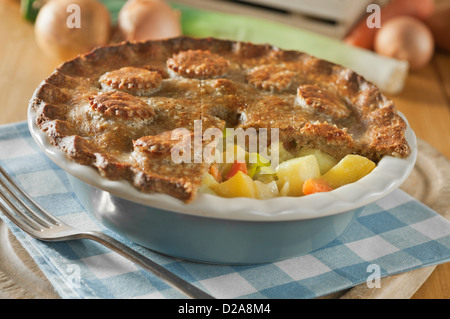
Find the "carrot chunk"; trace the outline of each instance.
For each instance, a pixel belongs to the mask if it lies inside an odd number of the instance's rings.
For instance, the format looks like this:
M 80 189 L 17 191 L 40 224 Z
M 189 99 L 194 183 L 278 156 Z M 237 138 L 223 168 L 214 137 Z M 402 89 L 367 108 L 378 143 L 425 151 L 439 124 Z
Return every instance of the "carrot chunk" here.
M 222 176 L 218 168 L 218 165 L 216 164 L 214 164 L 210 167 L 209 172 L 212 175 L 216 181 L 220 183 L 222 180 Z
M 232 165 L 229 171 L 226 176 L 226 178 L 227 180 L 234 176 L 236 173 L 240 171 L 246 174 L 247 174 L 247 166 L 245 162 L 241 162 L 236 160 Z
M 325 181 L 320 178 L 313 178 L 305 181 L 303 185 L 303 191 L 304 195 L 307 195 L 322 192 L 327 192 L 333 190 Z

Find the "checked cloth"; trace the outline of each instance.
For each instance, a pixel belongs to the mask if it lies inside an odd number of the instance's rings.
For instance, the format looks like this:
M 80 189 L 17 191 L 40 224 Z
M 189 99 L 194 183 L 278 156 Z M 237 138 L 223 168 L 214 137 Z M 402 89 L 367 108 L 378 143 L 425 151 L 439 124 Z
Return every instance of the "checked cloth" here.
M 36 146 L 29 133 L 25 122 L 0 126 L 0 164 L 22 188 L 46 209 L 66 222 L 75 226 L 92 228 L 103 231 L 136 249 L 163 266 L 217 298 L 262 299 L 303 299 L 319 297 L 347 289 L 362 283 L 372 283 L 371 276 L 378 274 L 382 277 L 450 261 L 450 223 L 440 215 L 400 190 L 395 191 L 383 199 L 359 209 L 358 217 L 341 236 L 326 246 L 309 254 L 273 263 L 241 266 L 211 265 L 183 261 L 160 255 L 121 238 L 95 221 L 79 202 L 72 190 L 64 172 L 50 161 Z M 154 276 L 116 254 L 92 241 L 86 240 L 52 243 L 42 242 L 29 237 L 0 214 L 17 238 L 32 257 L 61 297 L 67 299 L 86 299 L 90 298 L 113 299 L 146 298 L 185 298 L 183 295 Z

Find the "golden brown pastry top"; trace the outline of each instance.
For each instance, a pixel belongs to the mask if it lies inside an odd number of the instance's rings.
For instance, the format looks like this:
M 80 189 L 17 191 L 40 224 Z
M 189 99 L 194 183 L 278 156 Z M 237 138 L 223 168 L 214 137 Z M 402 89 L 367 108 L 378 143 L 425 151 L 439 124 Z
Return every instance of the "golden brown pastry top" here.
M 377 87 L 349 69 L 296 51 L 284 51 L 272 46 L 222 40 L 181 37 L 167 40 L 132 43 L 127 42 L 97 49 L 63 64 L 39 86 L 30 102 L 37 115 L 36 123 L 48 136 L 51 142 L 80 164 L 95 166 L 104 178 L 127 180 L 141 191 L 164 193 L 188 202 L 194 199 L 203 175 L 211 164 L 202 161 L 187 163 L 174 163 L 170 156 L 176 141 L 177 128 L 192 132 L 200 123 L 202 132 L 209 128 L 216 128 L 221 131 L 226 127 L 279 129 L 280 141 L 293 148 L 305 146 L 318 148 L 338 158 L 350 153 L 362 155 L 376 161 L 387 155 L 403 158 L 411 153 L 404 135 L 406 124 L 398 114 L 393 103 L 382 94 Z M 183 151 L 195 156 L 193 142 Z
M 100 77 L 99 81 L 103 88 L 106 90 L 116 91 L 117 90 L 137 95 L 145 95 L 154 93 L 159 89 L 162 81 L 162 77 L 160 73 L 156 71 L 153 71 L 142 68 L 130 67 L 124 67 L 119 69 L 107 72 Z
M 124 118 L 126 119 L 135 117 L 143 119 L 149 119 L 155 115 L 154 110 L 148 107 L 147 103 L 136 97 L 130 94 L 118 91 L 112 91 L 108 92 L 103 92 L 90 96 L 89 100 L 92 110 L 102 113 L 104 117 L 119 118 Z
M 204 78 L 209 78 L 220 77 L 227 73 L 230 62 L 218 54 L 212 53 L 208 50 L 186 50 L 175 54 L 167 60 L 167 65 L 168 69 L 183 77 L 190 78 L 195 78 L 199 79 Z

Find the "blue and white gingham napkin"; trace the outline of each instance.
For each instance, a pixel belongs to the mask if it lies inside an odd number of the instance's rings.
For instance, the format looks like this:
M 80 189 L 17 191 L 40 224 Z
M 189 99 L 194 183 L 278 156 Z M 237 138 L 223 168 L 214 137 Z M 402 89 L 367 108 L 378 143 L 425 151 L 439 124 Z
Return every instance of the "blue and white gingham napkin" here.
M 45 208 L 65 221 L 77 226 L 89 226 L 106 232 L 143 253 L 158 263 L 218 298 L 266 298 L 279 299 L 312 298 L 327 295 L 365 282 L 376 289 L 378 274 L 382 277 L 422 267 L 443 263 L 450 261 L 450 223 L 441 216 L 400 190 L 377 202 L 360 209 L 359 218 L 336 240 L 321 249 L 309 254 L 273 263 L 247 266 L 233 266 L 211 265 L 182 261 L 154 253 L 119 237 L 96 222 L 85 210 L 72 192 L 65 173 L 51 162 L 35 145 L 24 122 L 0 127 L 0 165 L 33 197 Z M 118 255 L 92 241 L 83 240 L 55 243 L 42 242 L 31 238 L 0 214 L 14 234 L 34 259 L 62 298 L 185 298 L 182 294 Z

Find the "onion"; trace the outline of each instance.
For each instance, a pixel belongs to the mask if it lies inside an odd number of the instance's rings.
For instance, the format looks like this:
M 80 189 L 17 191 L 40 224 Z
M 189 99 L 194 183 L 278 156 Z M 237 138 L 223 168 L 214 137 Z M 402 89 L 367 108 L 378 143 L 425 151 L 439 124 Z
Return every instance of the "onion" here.
M 111 35 L 111 18 L 108 9 L 100 2 L 96 0 L 50 0 L 41 8 L 35 22 L 35 36 L 37 44 L 46 54 L 59 60 L 64 61 L 72 58 L 79 54 L 87 52 L 97 47 L 108 43 Z
M 427 24 L 434 36 L 435 41 L 437 47 L 446 51 L 450 52 L 450 2 L 442 2 L 442 4 L 437 8 L 435 13 L 430 17 L 426 21 Z
M 402 16 L 387 21 L 376 34 L 375 43 L 375 51 L 380 54 L 402 60 L 408 61 L 412 70 L 421 68 L 428 64 L 434 53 L 434 41 L 432 33 L 426 25 L 418 19 L 406 16 Z
M 128 0 L 121 9 L 118 16 L 118 28 L 125 40 L 132 41 L 136 41 L 155 40 L 174 37 L 181 35 L 181 25 L 179 12 L 174 10 L 163 0 Z

